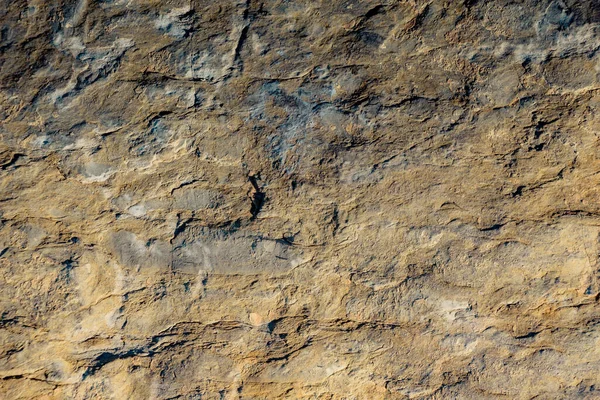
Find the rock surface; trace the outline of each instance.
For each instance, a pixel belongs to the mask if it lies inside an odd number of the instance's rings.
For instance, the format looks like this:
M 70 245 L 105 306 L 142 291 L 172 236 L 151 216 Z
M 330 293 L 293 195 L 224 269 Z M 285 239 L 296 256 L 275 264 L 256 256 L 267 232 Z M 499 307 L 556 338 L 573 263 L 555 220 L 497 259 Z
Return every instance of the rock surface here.
M 600 7 L 592 0 L 407 1 L 1 0 L 0 19 L 0 399 L 600 399 L 600 83 Z

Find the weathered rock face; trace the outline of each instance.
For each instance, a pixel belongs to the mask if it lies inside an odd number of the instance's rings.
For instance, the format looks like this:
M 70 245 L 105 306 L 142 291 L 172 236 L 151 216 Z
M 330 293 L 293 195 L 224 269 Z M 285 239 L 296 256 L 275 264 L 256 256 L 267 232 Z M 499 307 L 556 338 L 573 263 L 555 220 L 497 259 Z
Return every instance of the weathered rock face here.
M 1 0 L 0 9 L 0 393 L 2 399 L 461 399 L 600 398 L 600 307 L 600 84 L 600 6 L 594 1 L 377 1 Z

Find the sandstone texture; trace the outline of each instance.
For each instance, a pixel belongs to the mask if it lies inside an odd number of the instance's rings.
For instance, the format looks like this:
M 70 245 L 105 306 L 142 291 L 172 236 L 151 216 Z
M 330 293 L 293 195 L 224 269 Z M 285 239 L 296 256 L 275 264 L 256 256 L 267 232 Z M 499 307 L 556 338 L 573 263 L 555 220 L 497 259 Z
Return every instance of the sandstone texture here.
M 600 393 L 600 4 L 593 0 L 450 1 L 315 0 L 0 0 L 0 399 L 599 399 Z

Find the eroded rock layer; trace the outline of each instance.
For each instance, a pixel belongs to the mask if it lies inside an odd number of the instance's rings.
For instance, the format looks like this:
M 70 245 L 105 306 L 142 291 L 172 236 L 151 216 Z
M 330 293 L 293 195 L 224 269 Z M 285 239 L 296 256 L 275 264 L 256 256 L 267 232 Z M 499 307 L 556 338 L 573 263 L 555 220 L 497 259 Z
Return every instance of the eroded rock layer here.
M 89 0 L 0 0 L 0 398 L 7 399 L 590 399 L 600 398 L 600 147 L 599 138 L 600 8 L 595 1 L 481 1 Z

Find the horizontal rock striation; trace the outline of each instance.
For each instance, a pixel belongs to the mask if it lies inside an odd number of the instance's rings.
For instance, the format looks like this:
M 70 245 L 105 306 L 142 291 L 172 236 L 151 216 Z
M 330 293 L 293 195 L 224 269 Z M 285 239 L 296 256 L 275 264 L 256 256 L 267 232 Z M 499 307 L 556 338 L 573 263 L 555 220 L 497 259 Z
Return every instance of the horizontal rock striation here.
M 593 0 L 446 1 L 124 0 L 2 0 L 0 8 L 0 399 L 600 399 L 600 81 L 600 6 Z

